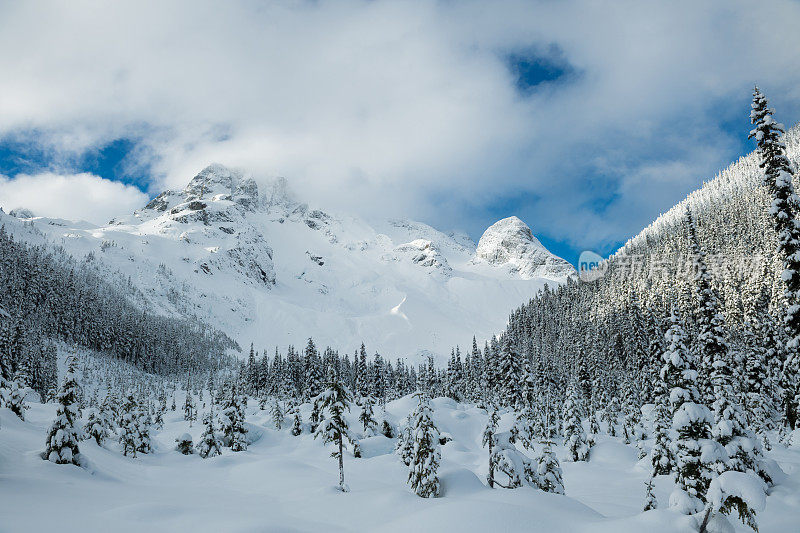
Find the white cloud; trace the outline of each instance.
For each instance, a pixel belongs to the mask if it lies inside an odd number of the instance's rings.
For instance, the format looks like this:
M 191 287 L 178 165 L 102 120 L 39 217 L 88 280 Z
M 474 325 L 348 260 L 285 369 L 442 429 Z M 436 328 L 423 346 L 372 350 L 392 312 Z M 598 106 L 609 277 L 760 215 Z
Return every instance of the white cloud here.
M 211 160 L 287 177 L 313 201 L 372 214 L 403 214 L 424 219 L 443 228 L 462 227 L 475 232 L 489 223 L 491 205 L 523 191 L 539 199 L 522 213 L 535 230 L 583 247 L 627 237 L 734 157 L 741 147 L 720 124 L 724 121 L 747 131 L 747 97 L 755 80 L 761 83 L 782 117 L 800 118 L 800 79 L 796 51 L 800 49 L 800 3 L 782 0 L 763 5 L 743 1 L 650 3 L 634 1 L 612 3 L 529 1 L 481 2 L 136 2 L 4 3 L 0 9 L 0 134 L 35 128 L 52 147 L 79 151 L 121 136 L 142 137 L 141 162 L 153 165 L 155 188 L 180 186 Z M 526 99 L 518 95 L 502 57 L 503 51 L 544 47 L 556 44 L 579 75 L 571 84 L 542 87 Z M 659 196 L 654 196 L 645 179 L 659 169 Z M 604 195 L 612 195 L 610 208 L 598 211 L 593 204 Z
M 44 216 L 74 220 L 85 220 L 99 225 L 106 223 L 115 216 L 128 213 L 143 206 L 149 198 L 135 187 L 108 180 L 95 175 L 86 173 L 71 175 L 62 175 L 50 173 L 33 175 L 18 175 L 12 179 L 0 175 L 0 206 L 7 212 L 20 207 L 28 208 L 37 216 Z

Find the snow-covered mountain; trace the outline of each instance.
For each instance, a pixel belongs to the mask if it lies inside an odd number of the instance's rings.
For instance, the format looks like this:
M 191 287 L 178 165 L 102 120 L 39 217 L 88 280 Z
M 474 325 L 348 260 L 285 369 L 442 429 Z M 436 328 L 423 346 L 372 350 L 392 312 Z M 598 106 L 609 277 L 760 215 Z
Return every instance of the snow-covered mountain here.
M 244 173 L 214 164 L 203 170 L 182 190 L 165 191 L 135 213 L 116 218 L 104 226 L 39 217 L 25 210 L 16 210 L 19 220 L 3 214 L 1 220 L 22 239 L 55 241 L 77 257 L 89 256 L 97 270 L 111 277 L 127 276 L 159 312 L 193 315 L 218 328 L 244 345 L 252 341 L 260 349 L 293 343 L 302 346 L 310 335 L 320 344 L 350 351 L 364 342 L 370 351 L 376 350 L 393 358 L 429 353 L 447 357 L 450 347 L 475 335 L 482 340 L 504 329 L 508 311 L 528 300 L 547 282 L 559 283 L 575 272 L 571 265 L 547 251 L 516 216 L 499 221 L 488 229 L 477 246 L 465 234 L 446 234 L 422 223 L 406 220 L 391 220 L 369 223 L 360 218 L 313 209 L 296 197 L 282 177 L 260 186 Z
M 479 241 L 477 248 L 475 261 L 484 260 L 492 265 L 505 266 L 511 274 L 516 274 L 522 279 L 551 278 L 559 278 L 567 276 L 573 273 L 574 269 L 568 262 L 550 253 L 536 238 L 528 226 L 515 215 L 498 221 L 487 229 Z

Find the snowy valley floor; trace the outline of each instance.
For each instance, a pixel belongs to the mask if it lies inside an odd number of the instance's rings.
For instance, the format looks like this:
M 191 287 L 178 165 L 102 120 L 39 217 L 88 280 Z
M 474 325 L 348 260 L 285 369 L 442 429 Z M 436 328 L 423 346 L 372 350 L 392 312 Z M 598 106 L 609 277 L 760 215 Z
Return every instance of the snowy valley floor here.
M 656 491 L 660 509 L 642 514 L 648 459 L 637 463 L 637 449 L 601 435 L 588 463 L 564 462 L 562 448 L 556 449 L 564 474 L 566 496 L 553 495 L 529 488 L 492 490 L 486 486 L 487 453 L 479 444 L 487 418 L 485 411 L 440 398 L 433 401 L 435 423 L 454 439 L 442 447 L 442 497 L 428 500 L 415 496 L 406 485 L 406 468 L 393 452 L 394 440 L 379 436 L 362 440 L 363 459 L 345 455 L 345 474 L 351 493 L 336 491 L 338 476 L 335 460 L 329 457 L 330 449 L 306 433 L 294 438 L 287 427 L 280 431 L 273 430 L 270 416 L 251 401 L 247 410 L 252 443 L 246 452 L 233 453 L 226 449 L 221 457 L 203 460 L 197 455 L 183 456 L 174 450 L 176 436 L 188 431 L 197 443 L 203 426 L 195 422 L 191 430 L 179 411 L 168 411 L 164 429 L 154 434 L 154 453 L 134 459 L 123 457 L 116 442 L 108 442 L 105 449 L 88 440 L 81 443 L 81 451 L 90 462 L 89 469 L 51 464 L 39 458 L 56 406 L 31 403 L 24 423 L 6 408 L 0 409 L 0 532 L 138 531 L 247 532 L 280 531 L 436 531 L 649 532 L 696 531 L 693 520 L 665 510 L 671 488 L 667 478 L 657 480 Z M 766 510 L 757 517 L 762 532 L 800 532 L 800 445 L 788 449 L 777 445 L 770 454 L 788 475 L 768 496 Z M 412 409 L 414 400 L 407 397 L 388 404 L 386 418 L 396 425 Z M 733 518 L 729 520 L 737 531 L 749 531 Z M 351 413 L 354 428 L 357 413 Z

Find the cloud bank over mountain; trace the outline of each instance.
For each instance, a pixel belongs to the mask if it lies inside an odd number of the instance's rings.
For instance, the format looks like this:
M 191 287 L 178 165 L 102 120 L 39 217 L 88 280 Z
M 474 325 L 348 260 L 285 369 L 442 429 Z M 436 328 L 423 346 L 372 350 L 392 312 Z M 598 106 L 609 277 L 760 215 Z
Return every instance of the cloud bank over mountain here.
M 416 3 L 342 2 L 215 3 L 202 1 L 128 4 L 4 4 L 0 9 L 0 49 L 15 52 L 0 54 L 0 141 L 36 143 L 52 156 L 49 172 L 76 173 L 73 155 L 97 150 L 117 139 L 131 140 L 132 147 L 121 164 L 123 171 L 150 176 L 142 185 L 151 195 L 175 186 L 213 160 L 267 176 L 286 175 L 312 198 L 365 215 L 411 216 L 441 227 L 463 228 L 476 238 L 491 221 L 516 213 L 550 238 L 576 247 L 602 247 L 626 238 L 742 152 L 749 92 L 758 80 L 786 120 L 800 119 L 800 79 L 793 50 L 800 49 L 800 36 L 793 25 L 800 15 L 800 5 L 786 1 L 757 6 L 747 2 L 644 4 L 630 1 L 604 6 L 589 2 L 420 2 Z

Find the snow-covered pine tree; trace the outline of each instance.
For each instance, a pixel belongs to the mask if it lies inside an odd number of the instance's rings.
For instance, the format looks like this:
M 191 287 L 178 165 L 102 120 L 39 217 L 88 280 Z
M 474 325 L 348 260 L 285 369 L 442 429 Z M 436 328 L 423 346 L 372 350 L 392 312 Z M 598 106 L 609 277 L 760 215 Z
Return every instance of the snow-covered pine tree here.
M 127 456 L 130 455 L 135 458 L 137 450 L 140 446 L 140 432 L 138 427 L 139 421 L 139 411 L 136 399 L 132 393 L 129 393 L 122 405 L 119 426 L 119 441 L 123 450 L 123 455 Z
M 623 428 L 623 440 L 627 445 L 634 441 L 643 438 L 644 432 L 641 426 L 641 413 L 640 400 L 633 389 L 633 381 L 629 379 L 623 379 L 623 392 L 624 397 L 623 404 L 624 415 Z
M 223 435 L 232 451 L 238 452 L 247 450 L 248 445 L 247 438 L 247 431 L 245 427 L 245 419 L 244 398 L 238 394 L 238 385 L 235 382 L 230 385 L 230 392 L 228 396 L 225 400 L 221 415 Z
M 784 133 L 784 127 L 773 119 L 773 110 L 769 108 L 767 99 L 756 86 L 753 95 L 751 122 L 755 127 L 748 136 L 756 140 L 760 157 L 759 167 L 764 171 L 763 182 L 772 197 L 770 212 L 778 239 L 778 250 L 784 264 L 781 278 L 784 283 L 784 300 L 785 304 L 784 327 L 787 335 L 786 354 L 782 378 L 784 394 L 784 422 L 793 430 L 796 426 L 798 403 L 800 396 L 800 322 L 800 223 L 797 219 L 800 210 L 792 181 L 793 168 L 786 154 L 786 148 L 781 138 Z
M 765 446 L 770 446 L 766 431 L 771 428 L 777 388 L 772 376 L 767 362 L 768 356 L 778 359 L 774 353 L 772 333 L 774 326 L 769 310 L 769 291 L 767 286 L 761 286 L 758 292 L 758 296 L 746 311 L 747 317 L 745 321 L 745 344 L 747 351 L 744 373 L 744 405 L 747 424 L 760 437 Z M 768 272 L 765 267 L 760 275 L 767 279 Z
M 680 319 L 673 313 L 670 320 L 670 327 L 665 336 L 667 348 L 663 356 L 665 367 L 662 371 L 666 382 L 671 384 L 670 399 L 672 414 L 672 427 L 677 433 L 677 438 L 672 444 L 672 450 L 676 459 L 676 488 L 670 498 L 670 505 L 687 514 L 698 512 L 702 509 L 705 502 L 705 496 L 712 473 L 711 466 L 701 457 L 703 445 L 710 439 L 712 416 L 708 408 L 703 401 L 697 386 L 697 370 L 693 354 L 686 348 L 684 331 Z M 709 459 L 716 462 L 716 456 Z
M 46 447 L 43 458 L 58 464 L 72 464 L 79 465 L 81 461 L 78 443 L 82 434 L 82 429 L 79 422 L 78 403 L 79 386 L 75 375 L 77 363 L 75 357 L 71 355 L 67 362 L 67 370 L 59 392 L 57 396 L 58 405 L 55 418 L 49 430 L 46 442 Z
M 150 433 L 152 422 L 146 406 L 140 404 L 137 414 L 137 420 L 136 427 L 138 431 L 138 443 L 137 452 L 147 454 L 152 451 L 152 446 Z
M 727 351 L 718 355 L 713 364 L 712 382 L 714 387 L 716 398 L 713 405 L 714 421 L 712 432 L 714 439 L 726 449 L 729 460 L 719 466 L 718 471 L 732 470 L 740 472 L 757 471 L 757 460 L 760 456 L 760 444 L 748 430 L 744 411 L 740 405 L 733 374 L 734 370 Z
M 312 407 L 310 415 L 310 429 L 312 434 L 317 432 L 316 431 L 322 418 L 321 408 L 319 403 L 315 401 L 312 401 Z
M 567 451 L 568 460 L 575 461 L 587 461 L 589 458 L 590 446 L 580 417 L 579 406 L 579 393 L 577 384 L 572 380 L 567 390 L 567 396 L 563 408 L 563 432 L 565 441 L 564 444 Z
M 537 459 L 535 482 L 540 490 L 557 494 L 565 494 L 562 471 L 558 460 L 552 450 L 553 443 L 548 436 L 543 443 L 542 450 Z
M 419 496 L 425 498 L 434 497 L 438 495 L 440 488 L 438 476 L 438 469 L 441 458 L 438 430 L 433 422 L 431 408 L 425 393 L 420 391 L 415 394 L 418 404 L 411 417 L 411 429 L 412 447 L 410 460 L 408 481 L 413 491 Z
M 406 466 L 410 465 L 411 455 L 413 445 L 411 431 L 412 431 L 411 424 L 411 412 L 406 418 L 404 425 L 398 433 L 398 437 L 395 449 L 395 453 L 400 456 L 401 459 Z
M 158 430 L 163 429 L 164 424 L 163 415 L 164 411 L 162 411 L 160 407 L 156 407 L 155 411 L 155 415 L 153 423 L 153 427 Z
M 321 392 L 323 384 L 324 377 L 320 360 L 319 355 L 313 340 L 309 337 L 304 356 L 305 370 L 305 393 L 309 399 L 314 397 Z
M 671 414 L 668 391 L 670 387 L 664 380 L 668 373 L 668 365 L 665 365 L 659 376 L 654 387 L 655 402 L 653 412 L 653 425 L 654 441 L 651 453 L 652 477 L 671 474 L 675 469 L 675 459 L 671 447 L 671 442 L 669 430 L 671 426 Z
M 381 427 L 381 432 L 385 437 L 390 438 L 394 438 L 394 431 L 392 426 L 385 418 L 382 422 Z
M 712 285 L 712 280 L 706 264 L 706 252 L 700 245 L 697 234 L 697 227 L 691 210 L 687 207 L 685 213 L 685 223 L 688 240 L 688 247 L 694 275 L 693 285 L 695 306 L 693 308 L 693 316 L 697 331 L 696 347 L 698 360 L 697 365 L 698 374 L 697 385 L 704 404 L 711 405 L 717 395 L 711 379 L 715 361 L 727 358 L 728 348 L 724 338 L 724 320 L 720 311 L 719 299 Z
M 656 497 L 653 491 L 654 487 L 654 478 L 650 477 L 645 483 L 646 491 L 646 502 L 643 511 L 646 512 L 650 510 L 656 509 L 658 505 Z
M 349 441 L 354 449 L 354 456 L 358 451 L 357 440 L 350 430 L 344 415 L 345 410 L 349 412 L 352 400 L 352 393 L 345 387 L 343 383 L 331 373 L 327 385 L 327 389 L 321 393 L 314 399 L 314 403 L 320 406 L 320 411 L 324 417 L 314 433 L 314 438 L 321 437 L 325 443 L 334 443 L 337 449 L 330 456 L 338 460 L 339 472 L 339 489 L 344 492 L 350 491 L 345 484 L 344 477 L 343 459 L 344 441 Z
M 280 405 L 279 400 L 275 398 L 270 412 L 275 429 L 281 430 L 283 423 L 285 415 L 283 410 Z
M 102 446 L 105 440 L 111 436 L 110 424 L 107 418 L 106 412 L 101 408 L 92 408 L 88 416 L 86 425 L 84 429 L 84 436 L 86 439 L 93 438 L 98 446 Z
M 211 457 L 221 455 L 221 449 L 222 445 L 216 433 L 214 410 L 214 405 L 212 401 L 209 412 L 205 414 L 203 418 L 204 428 L 204 432 L 196 446 L 197 451 L 201 458 L 205 459 Z
M 492 478 L 492 487 L 496 486 L 508 489 L 513 489 L 521 487 L 524 480 L 530 484 L 538 487 L 537 480 L 537 475 L 529 459 L 517 449 L 512 440 L 512 435 L 509 431 L 493 433 L 492 439 L 494 443 L 490 460 L 493 469 Z
M 589 413 L 589 424 L 590 440 L 594 440 L 595 436 L 599 434 L 601 430 L 598 418 L 598 415 L 594 407 L 591 407 Z
M 610 394 L 610 400 L 606 402 L 603 402 L 606 406 L 603 412 L 603 419 L 607 424 L 608 436 L 617 437 L 617 427 L 619 423 L 618 419 L 620 408 L 620 403 L 616 394 Z
M 183 409 L 184 413 L 184 420 L 189 422 L 189 427 L 192 427 L 192 423 L 197 419 L 197 410 L 190 390 L 186 390 L 186 396 L 185 401 Z
M 498 363 L 500 384 L 501 404 L 516 408 L 522 406 L 522 392 L 521 381 L 523 377 L 519 357 L 512 346 L 511 340 L 509 335 L 504 335 L 501 340 Z
M 158 410 L 162 415 L 166 412 L 168 407 L 167 404 L 167 399 L 166 390 L 162 387 L 159 392 L 158 397 Z
M 194 449 L 191 435 L 187 433 L 184 433 L 175 439 L 176 443 L 176 450 L 184 455 L 189 455 L 194 453 Z
M 299 407 L 295 406 L 292 410 L 293 416 L 293 422 L 291 430 L 291 434 L 294 436 L 299 436 L 302 432 L 302 420 L 300 412 Z
M 514 425 L 511 430 L 515 441 L 518 441 L 526 449 L 533 450 L 536 433 L 535 425 L 536 417 L 532 406 L 526 406 L 521 413 L 516 416 Z
M 362 409 L 358 419 L 362 424 L 364 429 L 365 435 L 369 436 L 376 430 L 377 423 L 373 415 L 373 410 L 374 400 L 371 395 L 366 395 L 362 400 Z
M 29 407 L 25 399 L 26 389 L 20 386 L 16 378 L 10 382 L 5 402 L 6 407 L 8 408 L 23 421 L 25 420 L 24 413 Z
M 494 488 L 494 478 L 495 466 L 493 460 L 493 455 L 495 443 L 495 435 L 498 429 L 499 417 L 496 410 L 492 409 L 488 417 L 487 423 L 482 436 L 482 446 L 488 447 L 489 461 L 487 479 L 490 488 Z
M 106 394 L 100 407 L 101 411 L 105 413 L 106 418 L 109 424 L 109 429 L 113 432 L 120 420 L 120 402 L 119 395 L 115 387 L 112 387 Z

